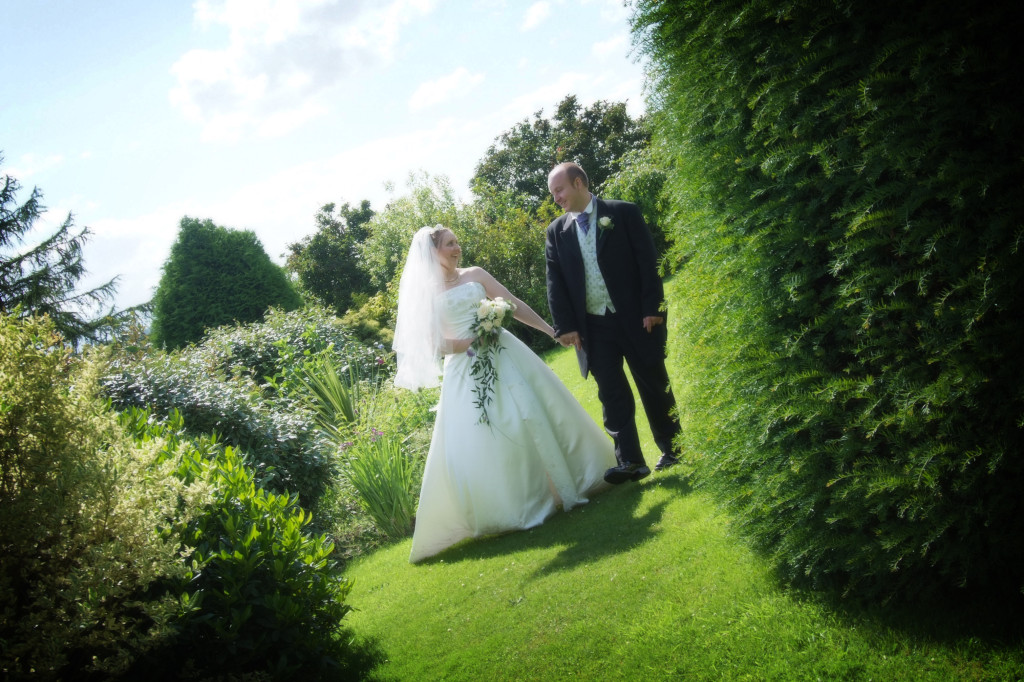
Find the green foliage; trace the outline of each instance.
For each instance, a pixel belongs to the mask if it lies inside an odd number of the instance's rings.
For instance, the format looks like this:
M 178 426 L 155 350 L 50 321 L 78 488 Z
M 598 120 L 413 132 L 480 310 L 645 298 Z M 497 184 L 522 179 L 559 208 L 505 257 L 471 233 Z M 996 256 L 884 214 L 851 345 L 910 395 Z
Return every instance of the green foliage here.
M 315 421 L 318 427 L 336 441 L 344 440 L 351 424 L 355 423 L 357 416 L 358 386 L 358 373 L 350 366 L 346 377 L 342 378 L 342 372 L 330 356 L 324 355 L 309 363 L 304 364 L 297 372 L 297 381 L 308 395 L 313 409 Z
M 637 41 L 652 61 L 658 137 L 673 165 L 667 184 L 674 203 L 668 229 L 681 282 L 670 302 L 683 349 L 675 359 L 684 384 L 678 387 L 687 450 L 696 478 L 730 500 L 748 532 L 770 551 L 788 577 L 869 593 L 906 596 L 941 585 L 1024 584 L 1024 510 L 1021 506 L 1024 361 L 1017 342 L 1022 314 L 1022 121 L 1016 104 L 1017 39 L 1009 6 L 941 2 L 918 4 L 745 0 L 709 2 L 640 2 L 634 16 Z
M 389 538 L 402 538 L 411 531 L 416 499 L 416 484 L 419 470 L 416 445 L 403 452 L 403 442 L 416 443 L 411 437 L 424 425 L 426 411 L 418 400 L 420 410 L 407 411 L 396 397 L 393 403 L 388 401 L 389 389 L 382 383 L 386 379 L 377 372 L 362 380 L 358 371 L 351 364 L 345 372 L 331 357 L 325 355 L 304 365 L 298 372 L 298 383 L 304 391 L 307 403 L 312 407 L 317 425 L 334 443 L 342 462 L 345 477 L 357 493 L 360 506 L 372 517 L 377 527 Z M 395 437 L 396 432 L 406 434 L 404 438 Z M 378 426 L 389 428 L 387 433 Z
M 375 431 L 371 438 L 361 440 L 342 452 L 346 475 L 359 494 L 361 503 L 377 525 L 388 537 L 396 539 L 408 536 L 412 530 L 412 523 L 416 508 L 418 468 L 412 458 L 403 452 L 401 440 Z
M 374 215 L 369 201 L 363 200 L 358 208 L 352 207 L 347 203 L 338 208 L 336 217 L 334 203 L 325 204 L 316 215 L 317 230 L 314 234 L 288 246 L 287 268 L 298 275 L 303 288 L 331 306 L 337 315 L 342 316 L 354 305 L 359 295 L 372 293 L 369 276 L 365 270 L 359 267 L 360 254 L 358 246 L 368 235 L 366 224 Z
M 329 531 L 347 558 L 361 554 L 394 540 L 396 532 L 407 533 L 409 525 L 398 524 L 405 531 L 397 531 L 389 526 L 395 514 L 387 511 L 374 515 L 369 511 L 375 504 L 383 510 L 405 507 L 415 511 L 419 483 L 430 441 L 438 393 L 437 389 L 414 392 L 395 388 L 385 375 L 360 377 L 354 384 L 345 384 L 356 405 L 356 421 L 350 423 L 347 435 L 340 429 L 335 444 L 340 463 L 340 476 L 335 477 L 318 505 L 316 522 L 319 527 Z M 384 464 L 365 464 L 361 467 L 371 477 L 381 471 L 381 478 L 356 485 L 361 473 L 353 471 L 365 455 L 370 463 L 375 458 L 386 458 Z M 389 443 L 392 450 L 375 450 Z M 370 503 L 371 495 L 384 502 Z M 386 441 L 379 446 L 375 442 L 380 440 Z
M 125 679 L 139 679 L 154 675 L 164 679 L 168 668 L 178 671 L 176 679 L 205 679 L 225 675 L 246 675 L 245 679 L 290 679 L 299 674 L 355 675 L 368 664 L 366 648 L 354 647 L 342 631 L 342 620 L 352 609 L 345 602 L 352 584 L 343 578 L 331 544 L 326 537 L 309 534 L 310 514 L 299 507 L 294 496 L 272 494 L 257 487 L 246 460 L 230 447 L 224 448 L 209 437 L 189 438 L 178 412 L 161 422 L 147 411 L 131 408 L 120 415 L 121 426 L 139 443 L 159 442 L 161 460 L 169 467 L 182 490 L 176 515 L 162 526 L 161 533 L 182 547 L 183 575 L 175 580 L 164 581 L 160 588 L 176 597 L 177 611 L 170 624 L 172 633 L 125 672 Z
M 384 210 L 375 214 L 367 225 L 370 234 L 359 246 L 361 265 L 369 275 L 373 284 L 380 292 L 393 282 L 395 293 L 409 245 L 416 231 L 424 226 L 441 224 L 461 235 L 463 226 L 473 222 L 472 210 L 458 202 L 448 179 L 444 177 L 432 177 L 425 173 L 410 175 L 408 182 L 408 194 L 391 200 Z
M 278 492 L 289 491 L 299 494 L 305 505 L 313 507 L 329 478 L 333 467 L 329 444 L 314 427 L 313 415 L 288 388 L 295 367 L 322 352 L 329 352 L 341 363 L 368 370 L 385 358 L 354 340 L 329 310 L 309 308 L 289 313 L 271 311 L 263 323 L 222 327 L 211 332 L 203 343 L 170 354 L 153 349 L 142 355 L 127 355 L 116 358 L 103 380 L 104 389 L 118 408 L 145 407 L 162 417 L 179 410 L 191 434 L 216 433 L 225 443 L 245 451 L 256 463 L 260 484 Z
M 42 193 L 35 187 L 29 197 L 19 205 L 16 196 L 20 187 L 16 179 L 5 175 L 0 190 L 0 314 L 24 316 L 33 315 L 48 315 L 61 336 L 71 342 L 96 339 L 108 321 L 100 309 L 113 298 L 116 288 L 116 278 L 89 290 L 78 292 L 75 287 L 86 273 L 81 252 L 90 230 L 84 228 L 75 232 L 71 213 L 53 234 L 26 250 L 24 239 L 32 233 L 36 222 L 46 209 L 42 204 Z M 86 314 L 91 311 L 97 315 L 92 319 Z
M 305 530 L 311 520 L 310 514 L 298 506 L 297 497 L 270 493 L 255 485 L 253 474 L 230 446 L 213 460 L 187 455 L 181 462 L 178 474 L 186 480 L 201 481 L 215 489 L 214 499 L 201 514 L 178 531 L 185 545 L 193 549 L 186 591 L 181 598 L 188 611 L 179 625 L 181 641 L 189 642 L 187 656 L 200 660 L 206 670 L 228 673 L 264 671 L 279 679 L 292 679 L 294 675 L 337 671 L 343 648 L 338 637 L 344 616 L 352 610 L 345 600 L 352 587 L 332 557 L 333 545 L 325 536 L 311 536 Z
M 355 302 L 356 306 L 348 311 L 342 318 L 342 323 L 359 340 L 369 345 L 390 348 L 393 342 L 394 306 L 393 296 L 389 295 L 390 291 L 385 290 L 368 297 L 356 297 Z
M 557 104 L 552 120 L 541 118 L 542 111 L 535 112 L 533 120 L 525 119 L 500 135 L 477 166 L 471 187 L 478 196 L 491 191 L 503 192 L 509 191 L 521 197 L 530 209 L 539 207 L 547 197 L 547 174 L 556 164 L 566 161 L 576 161 L 586 170 L 594 193 L 601 193 L 604 182 L 618 170 L 620 160 L 627 152 L 640 149 L 647 145 L 649 137 L 643 118 L 635 120 L 628 115 L 625 102 L 613 103 L 598 101 L 586 108 L 581 107 L 575 95 L 569 95 Z
M 187 493 L 168 465 L 160 463 L 160 442 L 135 442 L 126 437 L 106 403 L 96 397 L 99 358 L 83 362 L 72 356 L 47 318 L 14 318 L 0 314 L 0 643 L 0 666 L 5 678 L 67 679 L 88 674 L 107 679 L 122 672 L 171 633 L 169 624 L 178 608 L 176 600 L 149 587 L 184 575 L 176 541 L 155 532 L 175 513 L 178 497 Z
M 656 146 L 649 145 L 642 148 L 628 151 L 618 161 L 619 170 L 604 183 L 601 194 L 602 198 L 628 201 L 638 205 L 652 235 L 657 254 L 664 254 L 668 246 L 664 228 L 671 210 L 669 197 L 664 192 L 668 174 L 671 172 L 670 163 L 660 160 Z
M 207 329 L 235 322 L 247 323 L 260 320 L 270 306 L 292 311 L 301 305 L 301 299 L 282 269 L 272 262 L 253 232 L 232 230 L 217 226 L 209 219 L 202 221 L 186 217 L 181 220 L 179 235 L 163 268 L 163 273 L 153 301 L 152 337 L 155 343 L 173 350 L 200 340 Z

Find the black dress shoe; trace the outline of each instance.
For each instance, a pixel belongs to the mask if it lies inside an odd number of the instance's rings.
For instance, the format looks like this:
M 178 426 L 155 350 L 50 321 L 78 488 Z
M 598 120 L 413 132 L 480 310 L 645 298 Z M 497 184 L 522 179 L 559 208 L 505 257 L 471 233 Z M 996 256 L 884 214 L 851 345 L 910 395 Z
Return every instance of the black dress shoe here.
M 604 475 L 604 480 L 609 483 L 614 484 L 620 484 L 629 481 L 638 481 L 651 474 L 649 467 L 643 464 L 632 462 L 627 462 L 607 470 Z
M 661 471 L 679 463 L 678 457 L 669 453 L 664 453 L 656 464 L 655 471 Z

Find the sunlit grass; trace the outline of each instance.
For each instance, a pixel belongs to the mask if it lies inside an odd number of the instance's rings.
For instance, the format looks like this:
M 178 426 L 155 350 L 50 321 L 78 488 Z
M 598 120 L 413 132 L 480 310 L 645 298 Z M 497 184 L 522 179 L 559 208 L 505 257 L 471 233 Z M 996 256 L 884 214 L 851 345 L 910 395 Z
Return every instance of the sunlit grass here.
M 378 642 L 388 659 L 377 671 L 381 679 L 408 680 L 686 679 L 705 680 L 1012 680 L 1024 677 L 1024 656 L 1019 635 L 1001 644 L 984 625 L 984 614 L 958 620 L 937 608 L 891 614 L 875 608 L 832 608 L 822 596 L 797 594 L 778 585 L 769 566 L 730 530 L 730 518 L 708 498 L 690 490 L 681 472 L 658 473 L 639 483 L 616 487 L 568 513 L 558 513 L 538 528 L 465 543 L 419 565 L 408 564 L 408 539 L 353 562 L 347 574 L 356 581 L 349 601 L 359 610 L 346 619 L 358 635 Z M 546 359 L 596 419 L 601 418 L 595 385 L 580 379 L 572 352 L 556 351 Z M 647 459 L 656 456 L 645 422 L 640 427 Z

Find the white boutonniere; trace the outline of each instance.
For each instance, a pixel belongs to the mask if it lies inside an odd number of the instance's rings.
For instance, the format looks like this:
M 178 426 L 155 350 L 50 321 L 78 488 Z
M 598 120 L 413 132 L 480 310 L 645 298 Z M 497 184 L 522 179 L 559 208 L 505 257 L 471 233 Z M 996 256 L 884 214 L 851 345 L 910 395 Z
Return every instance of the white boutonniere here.
M 599 231 L 603 232 L 614 228 L 614 224 L 612 220 L 609 216 L 603 216 L 598 219 L 598 223 Z

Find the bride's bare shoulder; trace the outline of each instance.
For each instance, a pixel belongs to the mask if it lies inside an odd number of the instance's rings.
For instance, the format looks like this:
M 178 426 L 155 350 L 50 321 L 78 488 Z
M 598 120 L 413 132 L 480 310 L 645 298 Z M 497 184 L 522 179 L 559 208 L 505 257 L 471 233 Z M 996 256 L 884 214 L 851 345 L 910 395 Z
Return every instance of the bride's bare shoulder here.
M 484 269 L 478 266 L 471 266 L 466 268 L 461 269 L 460 274 L 463 279 L 469 281 L 483 281 L 487 279 L 493 279 L 491 275 Z

